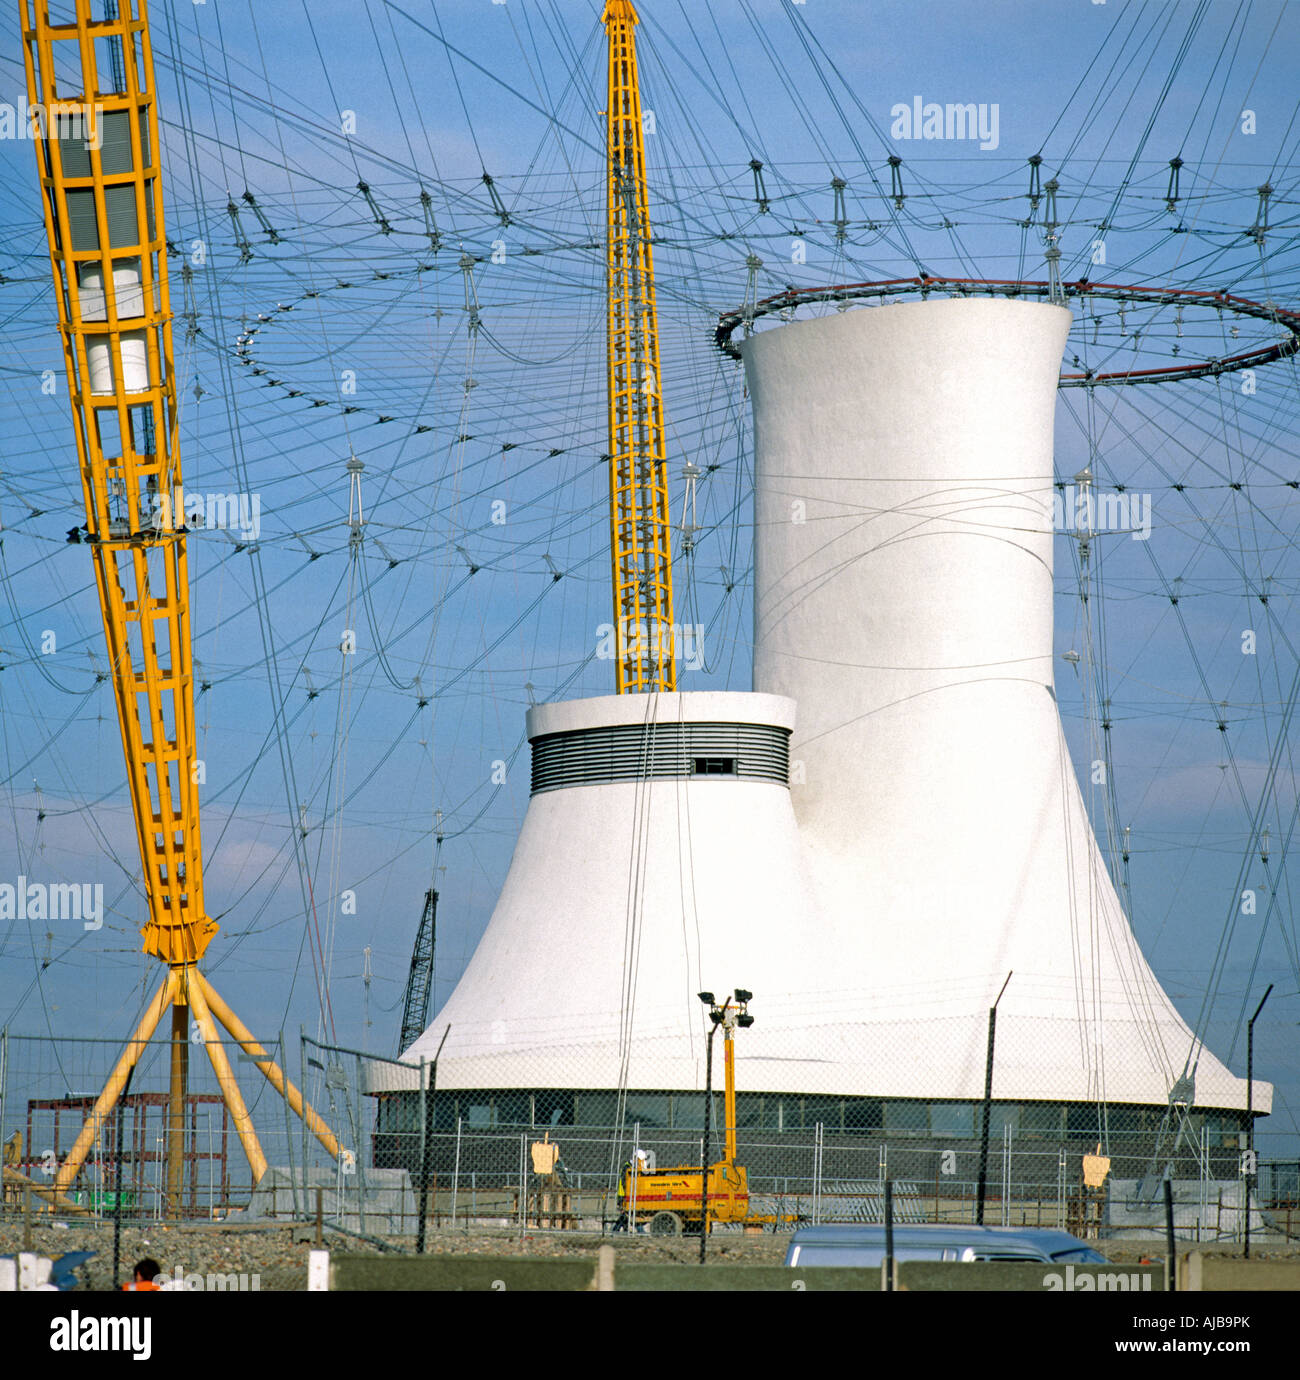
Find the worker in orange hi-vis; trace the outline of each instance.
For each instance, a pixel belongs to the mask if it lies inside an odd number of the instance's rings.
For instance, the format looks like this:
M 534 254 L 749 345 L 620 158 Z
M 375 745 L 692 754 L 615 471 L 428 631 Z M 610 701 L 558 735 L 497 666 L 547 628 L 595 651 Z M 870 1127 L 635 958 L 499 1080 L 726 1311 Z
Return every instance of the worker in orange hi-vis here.
M 150 1258 L 144 1258 L 134 1266 L 132 1281 L 125 1283 L 120 1287 L 124 1291 L 161 1291 L 155 1281 L 160 1272 L 160 1266 L 156 1261 Z

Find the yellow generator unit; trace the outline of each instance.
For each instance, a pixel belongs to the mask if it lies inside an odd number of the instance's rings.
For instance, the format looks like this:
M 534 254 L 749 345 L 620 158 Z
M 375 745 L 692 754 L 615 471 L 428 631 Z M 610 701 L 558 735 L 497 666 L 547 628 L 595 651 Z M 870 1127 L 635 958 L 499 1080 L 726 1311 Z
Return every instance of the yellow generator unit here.
M 619 1186 L 618 1205 L 630 1228 L 645 1226 L 651 1235 L 673 1235 L 701 1230 L 704 1208 L 701 1187 L 701 1169 L 681 1166 L 655 1171 L 639 1170 L 636 1164 L 624 1169 Z M 750 1212 L 746 1169 L 724 1160 L 710 1166 L 708 1189 L 708 1215 L 710 1223 L 744 1221 Z

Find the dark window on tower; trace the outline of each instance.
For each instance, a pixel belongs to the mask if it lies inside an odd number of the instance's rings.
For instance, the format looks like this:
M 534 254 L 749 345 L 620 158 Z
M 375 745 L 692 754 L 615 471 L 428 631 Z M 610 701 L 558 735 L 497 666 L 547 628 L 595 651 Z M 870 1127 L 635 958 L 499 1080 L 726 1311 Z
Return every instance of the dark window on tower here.
M 532 1119 L 532 1102 L 530 1094 L 523 1092 L 498 1092 L 493 1095 L 494 1111 L 492 1124 L 529 1125 Z
M 717 757 L 695 757 L 693 761 L 693 775 L 722 775 L 733 776 L 737 774 L 735 758 Z
M 574 1096 L 571 1091 L 557 1090 L 542 1090 L 534 1093 L 534 1124 L 540 1126 L 572 1125 L 574 1121 Z
M 845 1099 L 844 1117 L 845 1129 L 873 1131 L 882 1129 L 883 1121 L 883 1108 L 880 1100 L 864 1098 Z

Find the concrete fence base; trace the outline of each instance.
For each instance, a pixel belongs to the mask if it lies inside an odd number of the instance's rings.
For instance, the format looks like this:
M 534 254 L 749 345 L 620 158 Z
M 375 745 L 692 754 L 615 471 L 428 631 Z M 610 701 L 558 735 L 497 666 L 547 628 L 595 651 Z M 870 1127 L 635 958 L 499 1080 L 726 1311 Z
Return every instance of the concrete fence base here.
M 313 1252 L 315 1287 L 341 1291 L 395 1291 L 707 1292 L 881 1292 L 884 1274 L 880 1268 L 794 1268 L 766 1265 L 619 1262 L 616 1249 L 606 1245 L 590 1256 L 562 1258 L 469 1255 L 367 1256 Z M 1153 1293 L 1165 1291 L 1164 1265 L 896 1261 L 893 1286 L 900 1292 Z M 1179 1259 L 1178 1288 L 1183 1291 L 1300 1291 L 1300 1261 L 1245 1260 L 1196 1252 Z

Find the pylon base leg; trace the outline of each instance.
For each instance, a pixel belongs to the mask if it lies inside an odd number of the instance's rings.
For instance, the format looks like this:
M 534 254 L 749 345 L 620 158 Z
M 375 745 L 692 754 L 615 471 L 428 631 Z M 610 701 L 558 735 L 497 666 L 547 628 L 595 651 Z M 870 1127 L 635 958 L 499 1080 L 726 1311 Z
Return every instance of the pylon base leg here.
M 126 1082 L 130 1070 L 134 1068 L 173 998 L 179 978 L 175 971 L 169 971 L 106 1082 L 71 1151 L 56 1175 L 53 1187 L 57 1193 L 64 1194 L 75 1178 L 118 1099 Z
M 167 1184 L 166 1201 L 168 1214 L 175 1217 L 181 1216 L 185 1174 L 184 1142 L 189 1043 L 188 1007 L 179 1000 L 182 994 L 179 990 L 173 999 L 167 1143 Z
M 279 1094 L 287 1100 L 292 1110 L 299 1116 L 328 1152 L 336 1158 L 342 1153 L 339 1142 L 319 1115 L 306 1101 L 298 1089 L 283 1073 L 261 1044 L 256 1041 L 234 1012 L 221 998 L 202 974 L 196 972 L 195 977 L 202 986 L 211 1011 L 250 1057 Z
M 116 1064 L 50 1190 L 61 1198 L 75 1179 L 126 1085 L 128 1075 L 138 1062 L 170 1005 L 172 1013 L 166 1168 L 167 1212 L 179 1214 L 184 1183 L 184 1118 L 187 1087 L 190 1019 L 198 1026 L 226 1106 L 232 1118 L 256 1184 L 267 1170 L 267 1161 L 217 1028 L 218 1020 L 333 1158 L 345 1154 L 335 1134 L 194 965 L 179 965 L 169 971 Z
M 251 1169 L 254 1188 L 266 1172 L 267 1162 L 204 995 L 201 979 L 189 983 L 189 997 L 193 1014 L 203 1036 L 204 1046 L 217 1078 L 224 1101 L 235 1123 L 235 1127 Z

